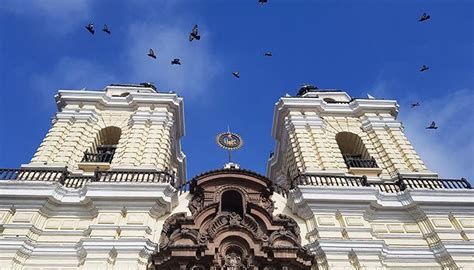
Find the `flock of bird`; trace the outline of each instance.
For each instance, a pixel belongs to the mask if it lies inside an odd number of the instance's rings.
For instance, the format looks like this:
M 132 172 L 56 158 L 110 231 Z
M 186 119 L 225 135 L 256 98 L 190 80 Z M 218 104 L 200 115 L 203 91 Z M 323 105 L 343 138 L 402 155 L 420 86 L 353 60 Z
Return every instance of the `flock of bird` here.
M 429 14 L 425 13 L 423 13 L 420 18 L 419 21 L 420 22 L 424 22 L 430 19 L 431 18 Z M 432 121 L 431 124 L 425 129 L 434 129 L 434 130 L 438 129 L 438 127 L 435 122 L 436 121 Z M 430 69 L 429 68 L 427 65 L 422 65 L 421 69 L 420 67 L 420 72 L 424 72 Z M 419 102 L 415 102 L 411 104 L 411 108 L 417 107 L 421 105 L 420 104 Z
M 199 40 L 202 38 L 199 34 L 199 29 L 196 23 L 189 34 L 188 40 L 191 42 L 195 40 Z M 87 31 L 93 35 L 95 34 L 95 29 L 93 23 L 89 23 L 86 27 Z M 423 13 L 418 21 L 421 22 L 425 22 L 431 18 L 429 14 Z M 151 47 L 147 54 L 150 58 L 157 59 L 155 51 Z M 175 58 L 171 61 L 171 65 L 181 65 L 181 61 L 179 58 Z M 104 24 L 102 31 L 110 35 L 111 31 L 107 24 Z M 432 123 L 425 129 L 438 129 L 438 127 L 433 120 Z M 240 74 L 237 70 L 231 73 L 236 79 L 240 78 Z M 424 72 L 430 69 L 425 65 L 421 65 L 420 72 Z M 411 104 L 411 108 L 417 107 L 421 105 L 418 101 Z M 269 57 L 273 56 L 272 52 L 264 52 L 264 56 Z M 262 5 L 267 3 L 267 0 L 257 0 Z M 367 95 L 369 99 L 375 99 L 371 95 Z
M 419 19 L 419 20 L 417 21 L 422 22 L 429 20 L 431 18 L 429 14 L 425 13 L 423 13 Z M 435 122 L 436 121 L 432 121 L 431 124 L 425 129 L 438 129 L 438 127 Z M 420 67 L 420 72 L 424 72 L 430 69 L 429 68 L 427 65 L 422 65 L 421 69 Z M 415 108 L 416 107 L 421 106 L 420 102 L 414 102 L 411 104 L 411 108 Z M 375 99 L 373 96 L 369 95 L 368 94 L 368 98 L 371 99 Z

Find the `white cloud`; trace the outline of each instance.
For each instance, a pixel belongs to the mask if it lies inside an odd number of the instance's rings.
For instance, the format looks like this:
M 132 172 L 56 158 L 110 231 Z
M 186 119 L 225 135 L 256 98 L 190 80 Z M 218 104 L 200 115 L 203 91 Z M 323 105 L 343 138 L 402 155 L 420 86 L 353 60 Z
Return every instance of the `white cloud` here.
M 391 87 L 392 89 L 390 82 L 386 80 L 380 80 L 375 83 L 375 84 L 369 91 L 368 89 L 368 94 L 370 94 L 376 98 L 378 99 L 383 98 L 387 98 L 389 97 L 391 92 Z
M 202 95 L 210 91 L 210 84 L 221 68 L 221 65 L 212 52 L 210 44 L 211 40 L 210 34 L 206 31 L 199 33 L 204 37 L 199 41 L 188 42 L 188 35 L 193 25 L 182 26 L 165 24 L 138 23 L 130 26 L 129 35 L 129 48 L 126 56 L 130 69 L 130 80 L 138 82 L 147 81 L 155 83 L 159 89 L 164 91 L 173 90 L 179 94 L 184 96 L 189 100 Z M 149 48 L 153 48 L 157 56 L 156 60 L 146 56 Z M 172 58 L 180 58 L 182 65 L 171 65 Z
M 420 101 L 421 106 L 411 109 L 407 106 L 401 106 L 400 118 L 404 125 L 407 136 L 417 152 L 430 170 L 439 173 L 440 177 L 455 178 L 466 177 L 472 182 L 474 179 L 474 161 L 473 157 L 474 149 L 474 95 L 472 90 L 468 89 L 464 89 L 447 93 L 446 95 L 440 96 L 435 99 Z M 432 122 L 430 121 L 435 121 L 439 127 L 437 130 L 428 130 L 424 128 Z M 409 104 L 410 101 L 405 101 L 401 104 Z
M 95 63 L 81 59 L 65 57 L 58 61 L 53 70 L 49 72 L 34 75 L 32 79 L 33 89 L 38 90 L 40 94 L 47 98 L 49 103 L 52 96 L 57 93 L 57 89 L 80 89 L 84 88 L 91 89 L 103 89 L 108 83 L 119 82 L 114 74 L 110 73 L 110 71 Z
M 39 19 L 43 25 L 43 27 L 47 27 L 49 31 L 56 33 L 66 33 L 74 27 L 76 26 L 77 22 L 81 22 L 86 19 L 90 14 L 90 8 L 92 1 L 90 0 L 40 0 L 36 1 L 32 0 L 5 0 L 0 3 L 0 9 L 22 16 L 28 16 L 34 19 Z
M 210 48 L 210 37 L 208 33 L 200 33 L 204 38 L 197 42 L 188 42 L 188 34 L 193 25 L 188 28 L 183 27 L 142 23 L 138 23 L 130 26 L 127 38 L 124 43 L 128 44 L 120 57 L 124 65 L 111 67 L 99 63 L 100 59 L 88 60 L 66 57 L 61 58 L 54 66 L 53 71 L 40 73 L 33 76 L 32 83 L 49 101 L 58 89 L 102 89 L 110 83 L 128 83 L 151 82 L 156 84 L 159 90 L 166 91 L 172 90 L 185 97 L 188 102 L 210 91 L 211 82 L 219 72 L 221 65 L 214 56 Z M 147 56 L 148 48 L 153 48 L 158 56 L 156 60 Z M 180 58 L 182 66 L 171 65 L 172 58 Z

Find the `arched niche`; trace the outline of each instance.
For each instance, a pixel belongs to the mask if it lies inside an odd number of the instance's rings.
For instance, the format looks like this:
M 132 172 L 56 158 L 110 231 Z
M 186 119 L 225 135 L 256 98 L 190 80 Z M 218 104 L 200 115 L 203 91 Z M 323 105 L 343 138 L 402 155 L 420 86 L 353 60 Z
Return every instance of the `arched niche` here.
M 349 132 L 341 132 L 336 135 L 336 139 L 338 146 L 347 166 L 350 167 L 355 167 L 376 168 L 377 166 L 375 161 L 370 155 L 361 138 L 357 135 L 353 133 Z
M 244 209 L 243 198 L 239 191 L 233 190 L 227 190 L 222 193 L 220 202 L 221 200 L 220 210 L 223 212 L 227 212 L 232 213 L 234 212 L 241 216 L 245 215 L 244 214 Z

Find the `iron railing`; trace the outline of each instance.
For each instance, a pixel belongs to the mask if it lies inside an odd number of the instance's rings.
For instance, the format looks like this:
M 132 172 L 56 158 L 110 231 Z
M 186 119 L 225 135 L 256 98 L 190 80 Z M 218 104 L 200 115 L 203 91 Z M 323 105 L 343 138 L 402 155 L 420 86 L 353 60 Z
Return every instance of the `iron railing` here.
M 134 182 L 138 183 L 142 182 L 151 183 L 168 183 L 174 186 L 175 182 L 175 177 L 174 172 L 171 173 L 167 171 L 134 171 L 128 170 L 106 171 L 95 171 L 93 176 L 75 175 L 70 174 L 66 167 L 63 169 L 40 169 L 36 168 L 8 169 L 0 169 L 0 180 L 40 181 L 47 181 L 58 182 L 63 185 L 70 188 L 79 188 L 90 182 Z
M 84 153 L 83 160 L 82 158 L 81 162 L 96 162 L 111 163 L 114 153 L 86 153 L 88 152 Z
M 348 168 L 378 168 L 377 164 L 374 158 L 366 159 L 361 158 L 361 156 L 347 155 L 343 155 L 344 160 Z
M 392 182 L 369 182 L 365 176 L 360 177 L 352 176 L 339 176 L 329 175 L 307 174 L 299 173 L 290 184 L 292 189 L 298 185 L 325 186 L 363 187 L 377 187 L 380 191 L 388 193 L 395 193 L 403 191 L 406 189 L 470 189 L 472 188 L 470 184 L 465 178 L 457 179 L 447 179 L 423 178 L 403 177 L 399 175 L 397 180 Z
M 70 188 L 79 188 L 90 182 L 123 182 L 168 183 L 174 186 L 175 182 L 175 174 L 167 171 L 133 171 L 129 170 L 111 171 L 95 171 L 92 176 L 76 175 L 70 174 L 66 166 L 65 168 L 53 169 L 28 168 L 16 169 L 0 169 L 0 180 L 42 181 L 47 181 L 58 182 L 63 185 Z M 298 185 L 323 186 L 358 187 L 377 187 L 380 191 L 388 193 L 395 193 L 403 191 L 406 189 L 472 189 L 471 185 L 465 178 L 457 179 L 447 179 L 425 178 L 403 177 L 399 175 L 397 180 L 393 182 L 369 182 L 365 176 L 360 177 L 356 176 L 345 176 L 306 174 L 299 173 L 290 184 L 290 189 L 294 188 Z M 275 192 L 280 194 L 285 197 L 288 195 L 288 188 L 274 184 L 272 187 Z M 189 191 L 191 181 L 189 181 L 179 187 L 180 194 Z
M 87 150 L 84 154 L 83 158 L 81 162 L 94 162 L 111 163 L 112 160 L 115 153 L 116 147 L 107 145 L 101 145 L 103 146 L 98 146 L 96 150 L 98 152 L 94 153 L 89 153 Z

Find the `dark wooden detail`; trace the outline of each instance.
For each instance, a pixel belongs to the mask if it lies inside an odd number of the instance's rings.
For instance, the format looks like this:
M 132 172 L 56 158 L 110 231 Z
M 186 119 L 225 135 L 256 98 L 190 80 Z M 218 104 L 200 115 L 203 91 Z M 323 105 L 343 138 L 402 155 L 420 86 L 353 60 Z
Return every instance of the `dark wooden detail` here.
M 90 182 L 134 182 L 138 183 L 142 182 L 151 183 L 168 183 L 174 186 L 175 180 L 175 175 L 166 171 L 153 172 L 147 171 L 131 171 L 127 170 L 113 171 L 96 171 L 93 176 L 73 175 L 70 174 L 66 167 L 62 169 L 40 169 L 36 168 L 10 169 L 0 169 L 0 180 L 11 180 L 34 181 L 50 181 L 57 182 L 69 188 L 79 188 Z
M 472 188 L 470 184 L 465 178 L 457 179 L 447 179 L 425 178 L 411 178 L 399 176 L 397 180 L 393 182 L 369 182 L 365 176 L 360 177 L 352 176 L 316 175 L 318 174 L 304 174 L 300 173 L 295 177 L 291 183 L 291 189 L 299 185 L 326 186 L 360 187 L 377 187 L 380 191 L 390 193 L 396 193 L 407 189 L 470 189 Z
M 282 269 L 309 270 L 314 262 L 314 256 L 309 250 L 301 245 L 300 231 L 296 222 L 290 217 L 283 215 L 273 215 L 274 203 L 271 197 L 275 189 L 273 182 L 262 176 L 250 171 L 236 169 L 226 169 L 209 172 L 194 178 L 180 188 L 180 192 L 189 192 L 192 196 L 188 206 L 191 214 L 179 213 L 170 216 L 164 223 L 160 238 L 159 251 L 152 256 L 150 269 L 176 270 L 181 269 L 209 269 L 213 270 L 234 269 Z

